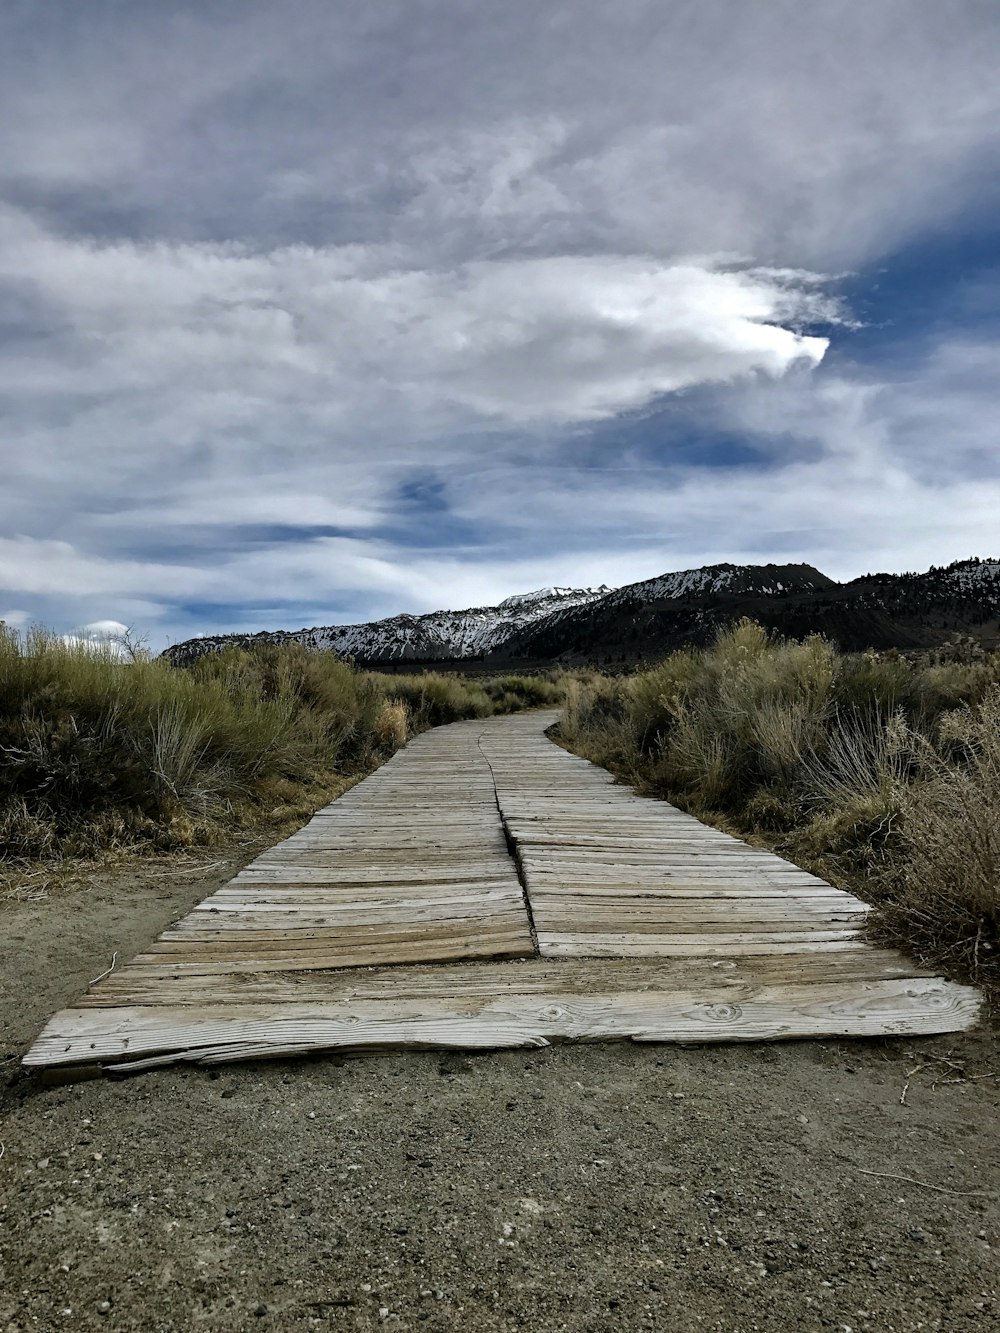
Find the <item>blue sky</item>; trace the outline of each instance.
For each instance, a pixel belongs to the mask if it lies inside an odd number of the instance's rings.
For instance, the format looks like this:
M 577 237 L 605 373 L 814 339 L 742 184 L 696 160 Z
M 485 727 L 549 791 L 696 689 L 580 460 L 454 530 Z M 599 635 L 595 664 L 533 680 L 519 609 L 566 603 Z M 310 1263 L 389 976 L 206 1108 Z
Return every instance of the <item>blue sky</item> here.
M 155 646 L 200 632 L 327 623 L 490 602 L 540 585 L 618 584 L 708 562 L 806 561 L 841 579 L 874 569 L 910 569 L 1000 551 L 1000 242 L 996 222 L 1000 200 L 1000 10 L 987 0 L 790 3 L 507 0 L 393 0 L 361 6 L 314 0 L 11 2 L 0 10 L 0 328 L 0 616 L 17 625 L 131 624 Z

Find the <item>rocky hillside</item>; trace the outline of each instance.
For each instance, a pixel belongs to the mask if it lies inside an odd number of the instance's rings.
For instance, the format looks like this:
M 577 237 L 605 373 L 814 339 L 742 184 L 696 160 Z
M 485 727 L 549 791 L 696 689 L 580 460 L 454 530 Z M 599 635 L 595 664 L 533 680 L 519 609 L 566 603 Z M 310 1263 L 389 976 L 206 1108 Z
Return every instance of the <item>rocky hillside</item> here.
M 510 597 L 497 606 L 399 616 L 364 624 L 198 638 L 171 647 L 166 655 L 179 664 L 229 644 L 300 642 L 314 649 L 333 651 L 368 664 L 473 662 L 498 667 L 516 664 L 633 662 L 648 659 L 685 644 L 706 642 L 720 625 L 746 614 L 782 634 L 798 637 L 815 632 L 826 634 L 846 650 L 934 647 L 959 632 L 994 647 L 1000 635 L 1000 561 L 971 559 L 921 573 L 869 574 L 841 585 L 809 565 L 718 565 L 668 574 L 615 589 L 550 588 Z

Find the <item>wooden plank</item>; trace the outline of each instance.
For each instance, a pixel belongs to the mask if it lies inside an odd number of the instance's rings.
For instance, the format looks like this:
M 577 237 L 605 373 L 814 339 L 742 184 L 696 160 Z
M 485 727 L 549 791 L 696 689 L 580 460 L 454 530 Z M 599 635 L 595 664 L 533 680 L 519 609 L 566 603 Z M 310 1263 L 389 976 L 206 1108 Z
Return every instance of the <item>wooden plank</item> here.
M 460 940 L 470 934 L 506 932 L 518 933 L 530 942 L 522 904 L 508 902 L 505 907 L 492 913 L 486 922 L 468 913 L 443 917 L 416 917 L 407 913 L 379 914 L 374 921 L 337 922 L 310 928 L 306 932 L 300 929 L 280 933 L 302 939 L 302 948 L 320 942 L 331 947 L 346 947 L 355 942 L 383 941 L 389 946 L 400 940 L 418 941 L 422 937 L 435 942 L 445 938 Z M 256 938 L 258 933 L 223 926 L 220 930 L 200 929 L 197 925 L 192 930 L 182 929 L 164 932 L 148 953 L 138 955 L 136 961 L 154 957 L 186 954 L 197 958 L 208 950 L 221 951 L 230 939 L 235 951 L 256 950 L 265 942 Z M 202 935 L 212 943 L 203 945 L 199 940 Z
M 175 975 L 222 976 L 232 973 L 257 973 L 340 969 L 391 964 L 397 965 L 436 961 L 531 956 L 522 933 L 481 931 L 473 935 L 432 937 L 421 934 L 409 939 L 354 941 L 348 946 L 331 946 L 312 951 L 296 950 L 281 952 L 275 946 L 257 951 L 253 957 L 243 959 L 223 958 L 181 959 L 153 954 L 141 955 L 128 966 L 128 974 L 141 978 Z
M 400 910 L 409 907 L 420 915 L 424 906 L 442 908 L 451 903 L 463 903 L 470 907 L 493 907 L 502 901 L 503 894 L 499 886 L 453 885 L 429 885 L 415 895 L 412 885 L 398 892 L 371 886 L 361 895 L 356 887 L 338 888 L 318 888 L 310 885 L 300 892 L 288 892 L 286 887 L 269 886 L 262 890 L 241 890 L 237 893 L 218 893 L 195 907 L 187 920 L 195 922 L 207 915 L 250 913 L 265 911 L 296 912 L 330 912 L 332 921 L 337 911 L 348 911 L 355 906 L 365 911 L 372 907 Z M 523 905 L 520 885 L 515 885 L 506 890 L 507 900 Z
M 286 1006 L 205 1007 L 194 1017 L 190 1010 L 134 1008 L 65 1011 L 52 1020 L 26 1058 L 27 1065 L 133 1061 L 156 1052 L 208 1062 L 272 1053 L 410 1047 L 494 1048 L 543 1045 L 553 1041 L 593 1041 L 627 1037 L 641 1041 L 731 1041 L 833 1036 L 935 1033 L 969 1027 L 977 1018 L 980 998 L 974 990 L 934 980 L 911 980 L 868 983 L 787 985 L 757 989 L 722 988 L 712 997 L 687 992 L 631 993 L 582 997 L 557 993 L 465 1002 L 432 998 L 341 1006 L 299 1005 L 290 1013 Z
M 717 880 L 713 878 L 684 882 L 635 881 L 625 884 L 609 884 L 599 879 L 593 882 L 535 875 L 532 880 L 531 903 L 537 903 L 540 897 L 599 898 L 614 901 L 621 899 L 661 899 L 669 901 L 701 900 L 738 902 L 742 900 L 840 904 L 859 913 L 868 912 L 868 905 L 848 895 L 838 893 L 821 884 L 803 884 L 787 887 L 757 879 L 747 885 L 737 879 Z
M 537 932 L 536 937 L 541 956 L 549 958 L 569 957 L 578 958 L 658 958 L 676 956 L 709 957 L 732 955 L 767 955 L 784 952 L 804 955 L 811 951 L 825 951 L 853 947 L 857 940 L 855 932 L 782 933 L 741 931 L 733 935 L 705 934 L 686 936 L 664 932 L 658 937 L 609 933 L 567 936 Z
M 412 885 L 496 881 L 509 882 L 518 878 L 511 864 L 491 861 L 454 866 L 418 865 L 387 867 L 368 865 L 363 866 L 249 867 L 239 873 L 229 884 L 236 886 L 293 885 L 368 886 Z
M 282 936 L 291 931 L 334 939 L 349 939 L 352 935 L 377 933 L 388 939 L 395 932 L 462 933 L 477 929 L 482 918 L 473 902 L 440 903 L 415 906 L 411 904 L 381 905 L 344 904 L 337 908 L 316 908 L 306 911 L 270 911 L 231 913 L 193 913 L 160 936 L 160 945 L 182 947 L 200 938 L 220 939 L 229 937 L 247 940 L 257 946 L 275 933 Z M 492 925 L 504 921 L 525 925 L 522 899 L 510 896 L 504 904 L 490 903 L 489 917 Z
M 480 918 L 473 897 L 459 900 L 441 899 L 426 903 L 402 902 L 362 903 L 354 901 L 337 904 L 286 904 L 233 905 L 230 910 L 196 910 L 162 935 L 164 939 L 189 939 L 196 935 L 228 933 L 237 935 L 250 934 L 260 943 L 265 933 L 286 929 L 339 931 L 339 921 L 347 922 L 349 928 L 363 926 L 367 928 L 404 923 L 420 926 L 433 922 L 452 922 L 475 928 Z M 506 905 L 511 916 L 523 921 L 523 899 L 511 894 Z M 494 916 L 498 913 L 499 904 L 490 900 L 488 909 Z
M 858 928 L 865 914 L 828 907 L 808 912 L 801 904 L 794 908 L 784 903 L 758 899 L 736 907 L 731 901 L 712 902 L 695 900 L 674 901 L 665 908 L 663 900 L 622 900 L 609 904 L 597 899 L 587 899 L 587 916 L 581 919 L 576 902 L 567 898 L 536 899 L 533 904 L 533 916 L 538 931 L 574 934 L 600 932 L 605 929 L 647 933 L 662 931 L 679 932 L 755 930 L 760 928 L 800 930 L 818 928 Z
M 582 994 L 633 991 L 715 990 L 720 984 L 766 985 L 801 981 L 804 971 L 811 981 L 871 981 L 923 976 L 919 968 L 899 954 L 856 944 L 853 948 L 827 952 L 764 954 L 712 958 L 676 956 L 662 959 L 521 959 L 510 962 L 481 962 L 332 971 L 218 974 L 211 977 L 164 975 L 141 979 L 126 969 L 109 975 L 90 990 L 79 1005 L 89 1007 L 156 1004 L 179 1005 L 215 1003 L 344 1002 L 361 998 L 374 999 L 523 994 L 551 991 Z

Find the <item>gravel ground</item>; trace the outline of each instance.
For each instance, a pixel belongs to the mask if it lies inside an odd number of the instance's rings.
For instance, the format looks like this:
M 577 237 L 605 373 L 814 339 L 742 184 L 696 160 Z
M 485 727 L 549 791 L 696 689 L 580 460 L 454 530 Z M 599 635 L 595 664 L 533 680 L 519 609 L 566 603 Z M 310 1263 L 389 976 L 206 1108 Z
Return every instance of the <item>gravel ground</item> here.
M 0 902 L 0 1330 L 258 1331 L 340 1328 L 613 1333 L 617 1330 L 986 1330 L 999 1324 L 1000 1069 L 994 1032 L 939 1039 L 686 1048 L 604 1045 L 464 1056 L 432 1053 L 159 1071 L 126 1079 L 55 1085 L 19 1072 L 18 1059 L 51 1012 L 73 1001 L 118 950 L 127 957 L 260 850 L 247 844 L 208 867 L 177 861 L 83 879 L 40 900 Z

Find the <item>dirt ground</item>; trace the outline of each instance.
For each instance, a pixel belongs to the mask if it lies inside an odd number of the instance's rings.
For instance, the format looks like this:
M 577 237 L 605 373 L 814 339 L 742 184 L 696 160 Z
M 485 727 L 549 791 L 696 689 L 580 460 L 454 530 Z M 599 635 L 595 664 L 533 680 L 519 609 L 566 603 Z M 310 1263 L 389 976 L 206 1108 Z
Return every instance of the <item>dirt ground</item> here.
M 224 854 L 90 876 L 41 898 L 0 899 L 0 1331 L 104 1329 L 167 1333 L 326 1329 L 604 1331 L 624 1330 L 984 1330 L 1000 1324 L 1000 1072 L 995 1035 L 871 1042 L 808 1042 L 696 1048 L 602 1045 L 468 1056 L 431 1053 L 158 1071 L 126 1079 L 54 1085 L 21 1073 L 18 1060 L 51 1013 L 74 1000 L 117 952 L 127 958 L 258 853 L 250 843 Z

